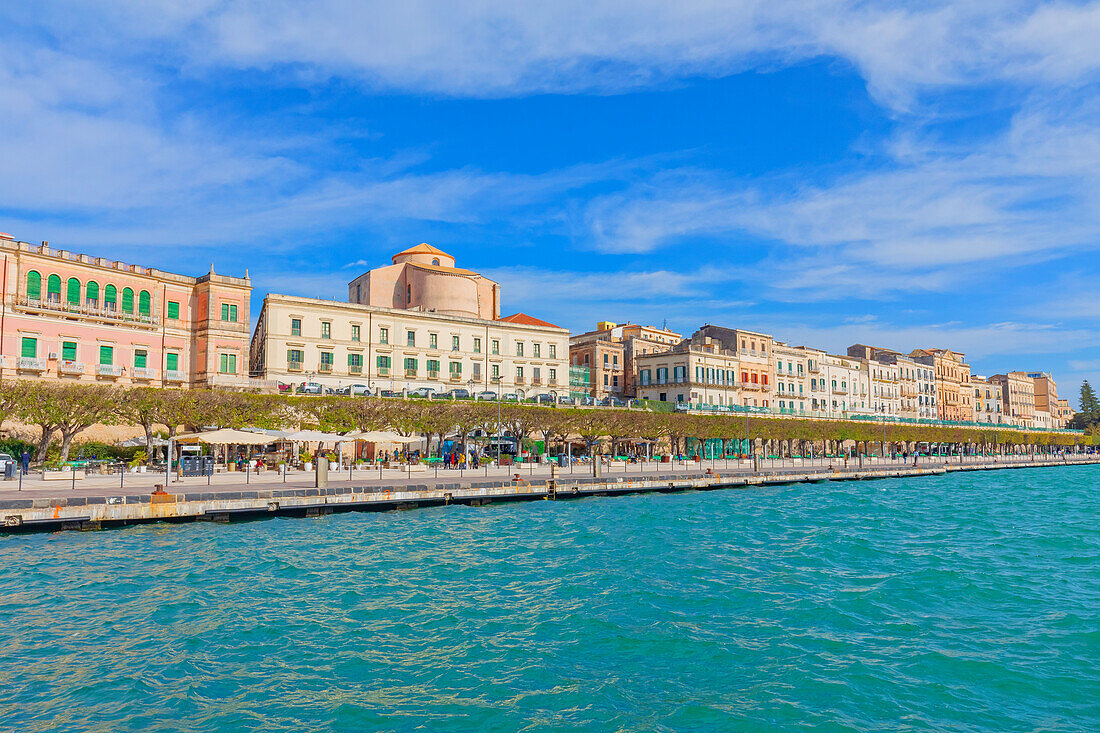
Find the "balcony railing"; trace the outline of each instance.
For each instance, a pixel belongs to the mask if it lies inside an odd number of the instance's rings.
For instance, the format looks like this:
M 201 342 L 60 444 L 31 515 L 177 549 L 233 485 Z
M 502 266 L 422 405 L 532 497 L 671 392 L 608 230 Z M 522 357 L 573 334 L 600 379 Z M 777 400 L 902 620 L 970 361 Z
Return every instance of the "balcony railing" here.
M 72 304 L 62 300 L 41 300 L 28 298 L 24 296 L 18 299 L 16 305 L 29 310 L 53 312 L 63 315 L 81 316 L 149 326 L 155 326 L 159 324 L 159 320 L 151 315 L 143 315 L 135 313 L 126 313 L 119 310 L 96 305 L 82 304 L 84 305 Z
M 47 366 L 47 361 L 44 359 L 29 357 L 20 357 L 18 363 L 18 369 L 28 371 L 37 371 L 41 372 L 46 370 Z
M 555 378 L 550 378 L 547 382 L 548 386 L 554 387 L 558 386 L 558 380 Z
M 121 376 L 123 369 L 121 365 L 105 364 L 99 364 L 97 367 L 97 372 L 98 376 L 115 377 Z
M 331 373 L 333 370 L 333 364 L 323 362 L 319 364 L 318 371 L 321 373 Z
M 542 379 L 538 377 L 536 377 L 532 379 L 532 385 L 541 385 L 542 383 Z
M 417 371 L 415 370 L 406 369 L 405 372 L 405 377 L 408 378 L 416 378 L 417 376 Z
M 294 371 L 292 372 L 302 371 L 303 367 L 303 363 L 300 361 L 289 361 L 288 364 L 288 371 Z
M 427 373 L 427 378 L 432 380 L 439 379 L 439 370 L 429 370 Z
M 63 374 L 78 375 L 83 375 L 85 372 L 85 364 L 73 361 L 61 361 L 58 366 L 59 372 Z
M 461 373 L 449 373 L 449 381 L 454 382 L 458 382 L 462 380 L 462 376 Z
M 390 368 L 385 366 L 381 366 L 377 368 L 377 372 L 379 376 L 389 376 L 390 372 Z
M 144 379 L 149 380 L 155 378 L 156 374 L 155 369 L 144 367 L 134 367 L 132 371 L 132 375 L 134 379 Z
M 362 370 L 362 365 L 354 364 L 349 366 L 348 370 L 349 374 L 358 375 L 362 374 L 363 368 Z
M 165 381 L 170 382 L 182 382 L 187 381 L 187 376 L 185 372 L 178 370 L 165 370 L 164 377 Z
M 514 379 L 515 384 L 520 385 L 526 384 L 525 383 L 525 378 L 521 376 L 517 376 L 515 380 Z

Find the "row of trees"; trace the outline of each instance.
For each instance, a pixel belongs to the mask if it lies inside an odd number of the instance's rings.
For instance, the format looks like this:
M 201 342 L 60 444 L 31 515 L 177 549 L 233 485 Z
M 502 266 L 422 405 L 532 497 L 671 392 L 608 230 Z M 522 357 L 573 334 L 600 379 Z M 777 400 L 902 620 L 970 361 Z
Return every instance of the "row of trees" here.
M 283 429 L 314 428 L 334 432 L 388 430 L 407 436 L 419 435 L 431 438 L 505 432 L 520 441 L 536 437 L 548 442 L 581 441 L 589 445 L 606 444 L 613 453 L 630 441 L 643 440 L 664 446 L 674 453 L 686 452 L 689 441 L 719 441 L 724 451 L 730 442 L 751 439 L 753 446 L 769 440 L 771 449 L 805 453 L 808 444 L 824 451 L 849 443 L 866 450 L 873 444 L 911 447 L 919 443 L 970 445 L 998 451 L 1019 446 L 1069 446 L 1093 443 L 1094 436 L 985 428 L 936 426 L 770 417 L 651 412 L 646 410 L 547 407 L 525 404 L 334 396 L 322 397 L 295 397 L 219 391 L 116 387 L 57 382 L 0 381 L 0 415 L 40 429 L 35 460 L 44 460 L 51 442 L 60 439 L 61 461 L 67 460 L 74 438 L 94 424 L 140 426 L 144 431 L 151 456 L 154 436 L 163 425 L 169 437 L 211 426 Z
M 1100 423 L 1100 401 L 1088 380 L 1084 380 L 1080 389 L 1079 404 L 1079 409 L 1071 420 L 1070 427 L 1081 429 L 1088 429 L 1097 427 Z

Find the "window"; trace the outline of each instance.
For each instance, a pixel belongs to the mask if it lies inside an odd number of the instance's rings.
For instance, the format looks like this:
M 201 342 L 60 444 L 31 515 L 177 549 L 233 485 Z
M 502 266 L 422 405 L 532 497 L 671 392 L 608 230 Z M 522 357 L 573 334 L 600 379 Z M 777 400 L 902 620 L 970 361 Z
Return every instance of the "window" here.
M 674 366 L 674 381 L 679 382 L 683 382 L 685 379 L 685 374 L 686 366 Z
M 104 287 L 104 307 L 110 311 L 115 311 L 117 307 L 117 288 L 113 285 L 109 284 Z
M 69 277 L 68 281 L 65 285 L 65 302 L 71 305 L 80 305 L 80 281 L 75 277 Z
M 667 382 L 668 378 L 668 371 L 667 367 L 661 367 L 656 370 L 657 379 L 658 383 L 662 383 Z
M 494 339 L 491 343 L 491 352 L 494 356 L 499 354 L 500 343 L 499 340 Z
M 89 281 L 85 287 L 85 300 L 88 305 L 93 307 L 97 307 L 99 302 L 99 286 L 97 282 L 93 281 Z
M 451 351 L 455 352 L 460 350 L 460 336 L 452 336 L 451 343 Z
M 320 354 L 320 365 L 322 370 L 331 371 L 334 363 L 334 356 L 332 351 L 322 351 Z
M 142 290 L 139 295 L 138 309 L 139 315 L 146 316 L 150 316 L 151 312 L 151 296 L 149 292 Z M 235 312 L 234 310 L 234 316 L 232 320 L 236 321 Z
M 297 349 L 289 349 L 287 352 L 287 356 L 288 366 L 293 369 L 300 369 L 304 360 L 304 351 Z
M 122 312 L 132 314 L 134 311 L 134 291 L 130 288 L 124 288 L 122 295 Z
M 236 354 L 220 354 L 219 367 L 219 372 L 223 374 L 236 374 Z
M 522 381 L 524 377 L 524 369 L 521 365 L 516 368 L 516 381 Z
M 418 360 L 415 358 L 407 357 L 404 361 L 405 371 L 411 373 L 416 373 L 418 369 Z
M 167 318 L 172 319 L 179 319 L 180 310 L 180 306 L 179 302 L 173 301 L 168 301 L 167 306 Z
M 521 357 L 524 355 L 524 346 L 523 342 L 516 342 L 515 346 L 516 352 L 516 356 Z
M 416 339 L 415 338 L 415 331 L 409 330 L 407 333 L 407 346 L 414 347 Z
M 388 328 L 379 328 L 379 344 L 388 344 Z
M 376 365 L 379 370 L 388 370 L 391 366 L 391 357 L 379 355 L 376 360 Z
M 147 368 L 148 353 L 146 349 L 135 349 L 134 354 L 134 368 Z
M 481 353 L 481 338 L 475 337 L 473 340 L 473 349 L 474 353 Z
M 481 373 L 481 364 L 478 362 L 474 362 L 472 365 L 472 376 L 476 379 L 480 379 Z
M 555 381 L 557 377 L 556 376 L 556 368 L 551 368 L 548 370 L 549 376 L 550 381 Z
M 556 344 L 549 344 L 548 349 L 548 355 L 550 359 L 556 358 Z
M 609 386 L 609 376 L 606 372 L 603 376 L 604 387 Z
M 460 376 L 462 371 L 462 364 L 459 362 L 450 361 L 449 366 L 449 373 L 453 376 Z
M 238 307 L 236 304 L 226 303 L 222 303 L 221 312 L 221 320 L 227 322 L 236 322 L 238 319 Z
M 37 358 L 37 339 L 33 337 L 23 337 L 21 344 L 21 357 L 28 358 Z
M 351 340 L 354 342 L 359 342 L 360 340 L 361 329 L 359 325 L 353 324 L 351 327 Z
M 331 339 L 331 322 L 326 321 L 322 321 L 320 325 L 321 327 L 321 339 Z
M 77 357 L 77 346 L 75 342 L 62 342 L 62 360 L 66 362 L 75 362 Z
M 491 375 L 494 380 L 499 379 L 500 375 L 500 366 L 494 363 L 491 367 Z
M 41 300 L 41 275 L 36 271 L 30 271 L 27 275 L 27 281 L 26 294 L 29 300 Z
M 172 371 L 178 371 L 179 363 L 179 354 L 175 353 L 166 353 L 166 369 Z
M 429 333 L 429 342 L 428 349 L 438 349 L 438 335 L 434 333 Z
M 301 319 L 297 318 L 291 318 L 291 336 L 301 336 L 302 323 Z
M 102 365 L 113 365 L 113 346 L 100 345 L 100 354 L 99 363 Z
M 533 343 L 533 358 L 540 358 L 541 354 L 541 344 L 537 343 Z
M 605 367 L 609 365 L 609 354 L 605 353 L 603 355 L 603 363 Z
M 61 278 L 55 274 L 49 276 L 47 283 L 47 300 L 59 302 L 61 299 Z

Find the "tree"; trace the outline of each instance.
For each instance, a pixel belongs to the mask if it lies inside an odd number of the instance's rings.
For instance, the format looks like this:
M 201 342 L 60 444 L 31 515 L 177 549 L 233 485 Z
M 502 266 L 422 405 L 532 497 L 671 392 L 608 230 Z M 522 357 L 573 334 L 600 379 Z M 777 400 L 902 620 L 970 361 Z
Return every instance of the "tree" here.
M 1086 425 L 1090 426 L 1100 422 L 1100 404 L 1095 393 L 1088 380 L 1084 380 L 1080 389 L 1080 398 L 1079 405 L 1083 426 Z
M 116 388 L 106 385 L 81 385 L 73 383 L 47 384 L 44 391 L 46 404 L 42 408 L 43 414 L 50 414 L 55 422 L 61 437 L 61 448 L 60 461 L 67 461 L 72 441 L 76 435 L 97 423 L 106 423 L 117 417 L 120 393 Z

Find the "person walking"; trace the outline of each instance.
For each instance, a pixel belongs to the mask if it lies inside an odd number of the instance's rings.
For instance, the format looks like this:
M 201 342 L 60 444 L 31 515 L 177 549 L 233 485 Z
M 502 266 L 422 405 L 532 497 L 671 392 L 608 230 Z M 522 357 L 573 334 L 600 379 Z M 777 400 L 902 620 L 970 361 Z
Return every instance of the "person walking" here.
M 23 450 L 21 455 L 22 473 L 25 475 L 29 473 L 30 456 L 28 450 Z

